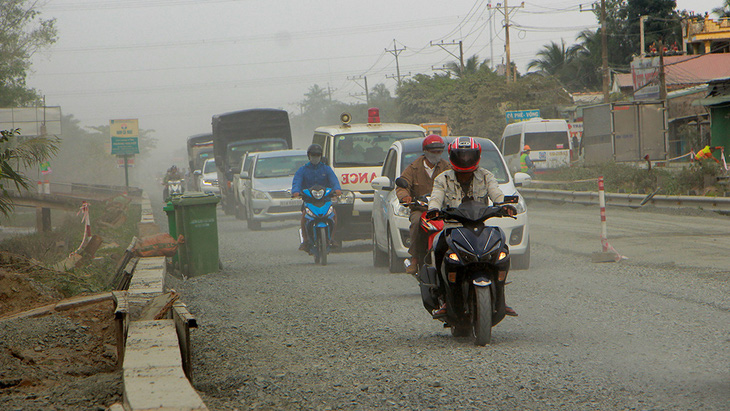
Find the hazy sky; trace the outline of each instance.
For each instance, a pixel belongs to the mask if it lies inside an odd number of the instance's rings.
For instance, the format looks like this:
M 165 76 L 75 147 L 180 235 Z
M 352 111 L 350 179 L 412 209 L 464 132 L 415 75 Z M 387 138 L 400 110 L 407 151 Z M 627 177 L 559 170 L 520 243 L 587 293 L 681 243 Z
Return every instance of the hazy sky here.
M 185 141 L 190 135 L 209 131 L 212 114 L 257 107 L 273 107 L 296 111 L 308 88 L 316 83 L 325 88 L 330 87 L 334 99 L 352 103 L 363 90 L 351 77 L 367 76 L 369 87 L 382 82 L 394 91 L 396 69 L 394 56 L 384 49 L 405 48 L 399 56 L 401 74 L 433 73 L 433 68 L 455 59 L 441 48 L 429 46 L 429 42 L 463 40 L 465 56 L 477 55 L 500 63 L 504 57 L 503 16 L 481 0 L 360 0 L 288 0 L 50 0 L 40 7 L 43 18 L 56 17 L 59 41 L 49 50 L 36 54 L 28 85 L 44 93 L 48 105 L 61 105 L 64 114 L 73 114 L 84 125 L 106 125 L 110 119 L 138 118 L 141 128 L 154 129 L 162 144 Z M 598 27 L 593 13 L 579 11 L 579 4 L 589 8 L 591 3 L 572 0 L 535 0 L 513 11 L 510 20 L 515 26 L 510 30 L 513 59 L 522 73 L 537 50 L 550 41 L 572 43 L 580 30 Z M 720 5 L 722 0 L 678 0 L 678 8 L 704 12 Z M 458 55 L 458 45 L 447 48 Z M 519 6 L 519 1 L 508 1 L 509 6 Z

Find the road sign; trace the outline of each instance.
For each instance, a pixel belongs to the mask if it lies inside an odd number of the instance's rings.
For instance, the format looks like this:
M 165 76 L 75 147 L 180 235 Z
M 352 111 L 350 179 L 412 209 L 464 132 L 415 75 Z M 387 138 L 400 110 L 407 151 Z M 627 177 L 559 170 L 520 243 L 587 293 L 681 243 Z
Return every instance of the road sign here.
M 532 110 L 510 111 L 506 111 L 506 120 L 508 124 L 526 120 L 533 118 L 540 117 L 540 109 L 534 109 Z
M 112 155 L 122 155 L 139 154 L 138 136 L 139 137 L 138 119 L 123 119 L 119 120 L 110 120 L 111 152 Z

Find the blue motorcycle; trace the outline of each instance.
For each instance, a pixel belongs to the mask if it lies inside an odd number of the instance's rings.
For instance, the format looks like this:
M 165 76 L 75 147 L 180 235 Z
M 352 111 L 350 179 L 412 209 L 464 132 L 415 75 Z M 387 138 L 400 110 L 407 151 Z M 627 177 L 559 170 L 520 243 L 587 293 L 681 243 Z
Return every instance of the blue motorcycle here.
M 314 260 L 315 264 L 327 265 L 327 255 L 330 250 L 330 243 L 335 224 L 335 212 L 332 203 L 333 190 L 318 185 L 302 190 L 302 196 L 304 204 L 305 216 L 305 227 L 307 231 L 307 237 L 310 241 L 309 254 L 314 256 Z

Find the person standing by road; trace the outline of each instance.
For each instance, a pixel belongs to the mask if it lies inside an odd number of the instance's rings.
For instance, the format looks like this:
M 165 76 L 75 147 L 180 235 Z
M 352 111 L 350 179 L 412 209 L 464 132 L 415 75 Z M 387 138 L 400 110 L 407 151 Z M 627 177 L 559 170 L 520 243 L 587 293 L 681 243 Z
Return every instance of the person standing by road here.
M 528 173 L 532 177 L 534 177 L 534 164 L 530 157 L 530 153 L 531 149 L 529 145 L 524 145 L 522 153 L 520 157 L 520 170 L 524 173 Z
M 419 197 L 431 194 L 434 179 L 444 171 L 450 169 L 450 164 L 441 157 L 446 145 L 440 136 L 432 134 L 423 139 L 422 145 L 423 155 L 414 160 L 403 172 L 401 176 L 408 184 L 408 188 L 397 187 L 396 194 L 400 202 L 407 204 Z M 427 246 L 427 235 L 420 228 L 420 221 L 424 210 L 411 205 L 410 210 L 410 245 L 408 250 L 411 256 L 411 264 L 406 268 L 406 272 L 413 275 L 417 272 L 419 259 L 424 253 Z
M 311 188 L 316 185 L 332 189 L 335 196 L 341 195 L 341 188 L 338 180 L 334 172 L 331 167 L 321 162 L 323 151 L 322 147 L 317 144 L 312 144 L 307 148 L 308 163 L 298 169 L 293 178 L 291 192 L 293 198 L 300 197 L 303 189 Z M 309 250 L 309 244 L 305 224 L 304 204 L 302 210 L 302 214 L 300 222 L 303 241 L 300 245 L 299 249 L 305 251 Z M 335 228 L 337 220 L 335 214 Z M 339 246 L 339 243 L 334 245 Z

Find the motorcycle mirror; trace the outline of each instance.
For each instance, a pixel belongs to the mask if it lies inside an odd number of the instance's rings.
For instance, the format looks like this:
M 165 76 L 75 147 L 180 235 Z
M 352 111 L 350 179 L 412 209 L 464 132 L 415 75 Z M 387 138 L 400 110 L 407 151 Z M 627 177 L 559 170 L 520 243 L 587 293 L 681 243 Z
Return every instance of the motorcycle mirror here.
M 513 196 L 504 196 L 504 198 L 503 203 L 507 203 L 511 204 L 518 203 L 519 201 L 519 196 L 515 195 L 511 195 Z
M 395 181 L 396 186 L 400 187 L 401 188 L 408 189 L 409 187 L 407 180 L 402 177 L 398 177 Z

